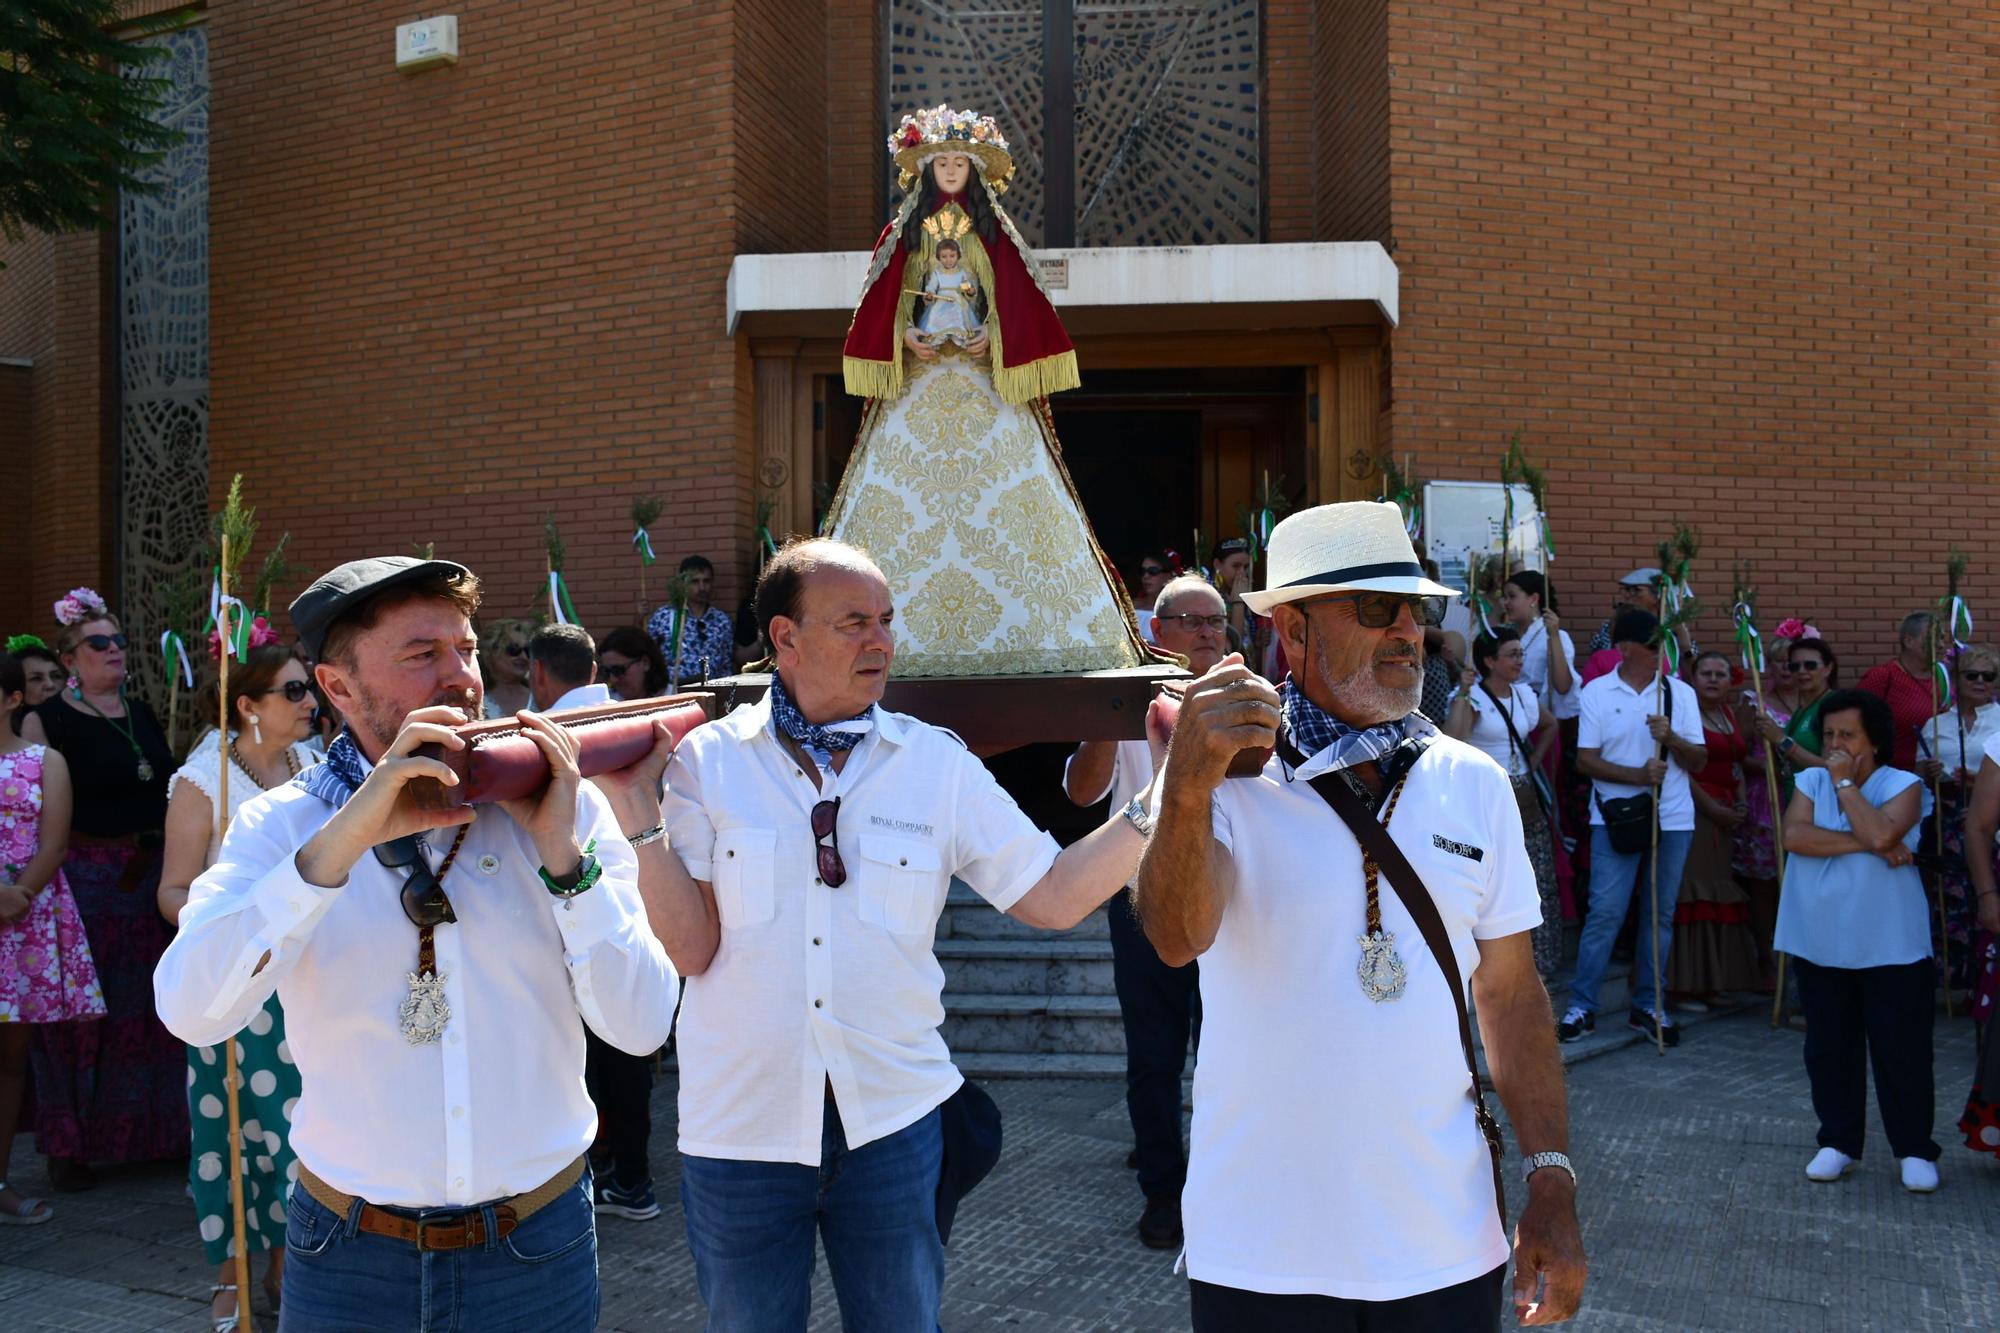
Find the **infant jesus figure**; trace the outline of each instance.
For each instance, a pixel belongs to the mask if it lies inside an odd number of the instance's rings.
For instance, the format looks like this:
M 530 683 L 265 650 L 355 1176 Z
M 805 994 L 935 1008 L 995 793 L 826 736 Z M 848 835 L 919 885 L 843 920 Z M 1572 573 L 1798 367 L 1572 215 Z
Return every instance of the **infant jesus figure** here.
M 929 346 L 938 347 L 950 343 L 962 348 L 979 336 L 984 326 L 979 314 L 980 288 L 976 279 L 961 267 L 961 247 L 957 241 L 945 237 L 937 242 L 936 263 L 925 280 L 914 322 L 919 335 Z

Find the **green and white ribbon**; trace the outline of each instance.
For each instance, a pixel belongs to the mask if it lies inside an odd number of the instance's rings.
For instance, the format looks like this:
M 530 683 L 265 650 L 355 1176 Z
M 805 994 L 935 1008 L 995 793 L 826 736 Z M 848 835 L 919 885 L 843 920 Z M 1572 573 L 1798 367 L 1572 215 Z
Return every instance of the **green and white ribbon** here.
M 1950 597 L 1949 608 L 1949 630 L 1956 645 L 1961 649 L 1968 646 L 1973 632 L 1973 618 L 1962 597 L 1954 594 Z
M 226 610 L 233 607 L 237 612 L 227 634 L 219 634 L 222 653 L 242 658 L 247 653 L 251 619 L 246 606 L 240 599 L 232 595 L 226 596 L 221 593 L 220 570 L 216 567 L 212 576 L 210 615 L 204 630 L 215 630 L 223 624 Z
M 1671 627 L 1663 625 L 1661 629 L 1661 652 L 1666 673 L 1670 675 L 1678 675 L 1681 667 L 1681 650 L 1678 638 Z
M 1754 622 L 1754 610 L 1745 602 L 1739 601 L 1733 609 L 1736 637 L 1743 666 L 1747 670 L 1753 668 L 1761 674 L 1766 668 L 1766 661 L 1759 633 Z
M 650 567 L 657 563 L 656 557 L 647 528 L 641 526 L 636 529 L 632 539 L 632 544 L 639 553 L 643 566 Z
M 756 529 L 757 544 L 761 554 L 759 559 L 768 559 L 776 556 L 778 548 L 773 536 L 768 526 L 760 524 Z
M 1939 702 L 1939 712 L 1951 707 L 1955 697 L 1950 669 L 1943 661 L 1933 662 L 1933 679 L 1934 689 Z
M 1552 530 L 1547 517 L 1545 513 L 1538 516 L 1542 541 L 1546 562 L 1552 564 L 1556 556 L 1556 549 L 1552 534 Z
M 551 617 L 557 624 L 577 624 L 579 620 L 560 571 L 551 569 L 548 576 L 548 589 Z
M 191 664 L 187 655 L 183 638 L 175 631 L 170 629 L 162 632 L 160 639 L 160 647 L 165 666 L 165 678 L 170 690 L 175 677 L 175 663 L 177 658 L 187 688 L 192 689 L 195 683 Z

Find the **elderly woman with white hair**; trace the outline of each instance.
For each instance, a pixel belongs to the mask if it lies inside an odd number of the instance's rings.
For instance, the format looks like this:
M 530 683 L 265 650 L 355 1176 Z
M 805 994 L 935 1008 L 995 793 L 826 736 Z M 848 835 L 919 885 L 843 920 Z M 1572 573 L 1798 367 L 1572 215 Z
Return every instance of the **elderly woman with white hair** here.
M 1969 645 L 1959 650 L 1952 663 L 1954 698 L 1919 734 L 1919 757 L 1914 769 L 1927 784 L 1936 784 L 1942 798 L 1943 853 L 1940 885 L 1945 909 L 1945 938 L 1935 943 L 1947 986 L 1958 993 L 1970 989 L 1975 979 L 1973 940 L 1976 908 L 1968 878 L 1966 824 L 1968 804 L 1988 741 L 2000 735 L 2000 702 L 1995 702 L 1996 681 L 2000 681 L 2000 655 L 1985 646 Z M 1926 842 L 1935 842 L 1935 830 L 1926 830 Z

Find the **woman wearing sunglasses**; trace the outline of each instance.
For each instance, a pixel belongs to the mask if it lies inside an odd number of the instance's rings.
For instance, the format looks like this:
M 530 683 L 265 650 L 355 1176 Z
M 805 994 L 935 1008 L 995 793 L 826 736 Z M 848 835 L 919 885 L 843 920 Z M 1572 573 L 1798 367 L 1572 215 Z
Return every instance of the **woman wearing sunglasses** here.
M 168 922 L 177 924 L 194 879 L 215 861 L 223 833 L 221 774 L 228 767 L 227 801 L 231 821 L 245 803 L 289 781 L 314 760 L 304 747 L 315 705 L 304 664 L 286 647 L 268 638 L 231 669 L 229 685 L 230 732 L 208 731 L 172 779 L 158 908 Z M 245 1214 L 258 1220 L 247 1232 L 250 1247 L 270 1252 L 263 1283 L 271 1305 L 276 1306 L 281 1279 L 291 1152 L 289 1107 L 300 1094 L 300 1077 L 286 1050 L 283 1014 L 275 993 L 235 1037 L 239 1051 L 241 1122 L 248 1127 L 242 1145 Z M 220 1272 L 210 1291 L 212 1328 L 227 1333 L 236 1327 L 238 1305 L 234 1278 L 224 1060 L 220 1046 L 186 1047 L 187 1101 L 192 1130 L 189 1182 L 206 1257 Z M 218 713 L 215 682 L 205 692 L 205 717 Z
M 1938 952 L 1950 964 L 1946 982 L 1955 992 L 1969 991 L 1975 980 L 1973 942 L 1976 906 L 1970 891 L 1966 861 L 1966 810 L 1988 739 L 2000 734 L 2000 703 L 1995 703 L 1996 681 L 2000 681 L 2000 658 L 1990 649 L 1973 644 L 1959 651 L 1953 663 L 1954 699 L 1921 733 L 1916 771 L 1926 784 L 1936 784 L 1943 801 L 1943 866 L 1941 877 L 1949 948 Z M 1934 829 L 1928 831 L 1927 844 L 1936 845 Z
M 616 699 L 629 700 L 659 696 L 666 690 L 667 672 L 664 657 L 656 641 L 639 627 L 627 625 L 614 628 L 598 642 L 599 680 L 606 685 Z
M 508 718 L 533 707 L 529 679 L 530 666 L 528 644 L 533 627 L 528 621 L 517 619 L 497 619 L 486 623 L 479 633 L 478 644 L 479 667 L 485 694 L 484 715 L 487 719 Z
M 1826 767 L 1819 751 L 1819 718 L 1825 701 L 1838 679 L 1838 657 L 1825 639 L 1812 638 L 1795 641 L 1784 663 L 1794 703 L 1791 714 L 1781 725 L 1769 712 L 1759 715 L 1757 726 L 1762 735 L 1771 741 L 1780 764 L 1781 799 L 1788 808 L 1797 773 L 1806 769 Z
M 65 757 L 75 796 L 64 873 L 81 915 L 108 1011 L 101 1021 L 47 1025 L 35 1046 L 33 1064 L 37 1102 L 37 1147 L 49 1157 L 51 1185 L 59 1191 L 86 1189 L 96 1182 L 86 1162 L 141 1162 L 178 1156 L 187 1150 L 184 1049 L 158 1021 L 152 1001 L 151 974 L 169 935 L 154 908 L 169 776 L 175 765 L 163 728 L 146 702 L 126 695 L 127 636 L 98 593 L 80 587 L 55 603 L 61 633 L 55 646 L 68 674 L 61 692 L 36 710 L 50 745 Z

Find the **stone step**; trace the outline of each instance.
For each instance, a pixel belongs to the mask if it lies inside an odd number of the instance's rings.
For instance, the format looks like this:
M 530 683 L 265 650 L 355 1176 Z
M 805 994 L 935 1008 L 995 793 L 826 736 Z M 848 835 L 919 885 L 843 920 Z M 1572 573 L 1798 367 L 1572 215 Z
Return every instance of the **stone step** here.
M 1053 932 L 1032 927 L 996 910 L 968 886 L 954 879 L 950 887 L 945 908 L 940 917 L 937 938 L 1073 939 L 1109 939 L 1108 916 L 1103 908 L 1098 909 L 1077 926 L 1067 931 Z
M 970 994 L 1048 997 L 1066 995 L 1115 996 L 1111 943 L 1106 939 L 1043 937 L 1033 938 L 940 938 L 933 947 L 945 974 L 947 994 Z
M 978 1079 L 1081 1079 L 1105 1080 L 1124 1079 L 1126 1058 L 1121 1054 L 1062 1054 L 978 1052 L 974 1051 L 953 1054 L 954 1062 L 967 1077 Z
M 943 999 L 948 1014 L 940 1030 L 952 1052 L 1038 1054 L 1100 1054 L 1123 1056 L 1124 1040 L 1119 1004 L 1116 995 L 946 994 Z

